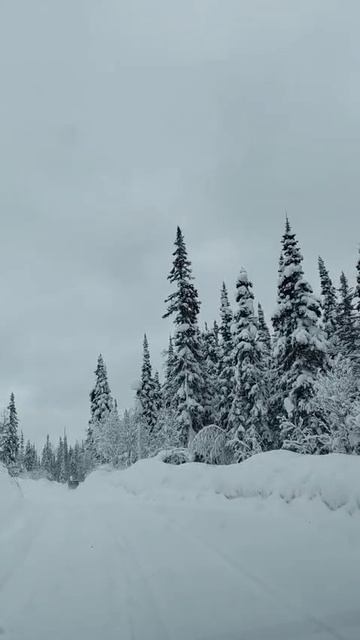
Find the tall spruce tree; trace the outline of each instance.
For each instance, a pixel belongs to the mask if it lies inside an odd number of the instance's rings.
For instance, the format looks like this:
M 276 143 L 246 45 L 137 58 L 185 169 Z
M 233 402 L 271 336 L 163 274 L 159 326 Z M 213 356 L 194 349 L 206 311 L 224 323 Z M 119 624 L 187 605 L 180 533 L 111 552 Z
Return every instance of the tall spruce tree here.
M 226 430 L 228 429 L 228 420 L 233 401 L 234 385 L 233 348 L 233 338 L 232 331 L 233 313 L 229 301 L 227 289 L 224 282 L 221 289 L 220 312 L 221 321 L 220 326 L 220 348 L 218 380 L 219 388 L 219 399 L 218 414 L 219 426 Z
M 333 284 L 323 259 L 319 256 L 318 261 L 318 265 L 320 278 L 321 288 L 322 314 L 322 326 L 329 342 L 333 347 L 333 351 L 335 348 L 335 344 L 337 325 L 336 319 L 337 315 L 337 295 L 335 286 Z
M 217 423 L 219 402 L 218 383 L 219 352 L 219 348 L 216 330 L 216 326 L 210 329 L 205 322 L 205 327 L 201 334 L 203 370 L 204 387 L 203 398 L 203 419 L 204 425 L 209 425 Z
M 168 349 L 165 353 L 166 357 L 165 370 L 165 379 L 162 392 L 163 402 L 163 406 L 166 408 L 174 407 L 175 402 L 174 391 L 174 378 L 175 356 L 173 341 L 172 337 L 170 335 Z
M 287 419 L 287 440 L 291 440 L 291 434 L 288 428 L 290 424 L 297 426 L 301 423 L 305 430 L 312 420 L 311 409 L 311 399 L 314 393 L 314 385 L 318 372 L 323 370 L 327 361 L 327 348 L 325 334 L 319 326 L 321 312 L 320 305 L 304 276 L 302 265 L 303 259 L 295 236 L 287 218 L 282 243 L 282 252 L 280 261 L 277 308 L 273 318 L 275 337 L 274 355 L 279 383 L 276 390 L 278 395 L 279 407 L 283 420 Z
M 160 381 L 159 373 L 160 372 L 156 371 L 154 377 L 153 382 L 154 380 L 154 400 L 157 414 L 160 410 L 162 405 L 162 387 Z
M 271 350 L 271 336 L 269 328 L 266 322 L 264 312 L 262 307 L 260 303 L 258 303 L 258 335 L 259 339 L 263 345 L 265 354 L 270 358 Z
M 176 412 L 182 444 L 186 446 L 192 440 L 195 433 L 200 430 L 203 425 L 203 401 L 202 397 L 204 386 L 202 367 L 202 356 L 198 326 L 198 316 L 200 309 L 200 304 L 197 291 L 193 283 L 193 278 L 191 266 L 182 232 L 178 226 L 176 236 L 173 266 L 168 279 L 175 289 L 166 300 L 168 308 L 163 318 L 174 316 L 175 330 L 175 353 L 173 373 L 173 387 L 176 400 Z
M 102 425 L 105 421 L 112 408 L 113 403 L 109 386 L 106 367 L 101 353 L 98 358 L 97 367 L 95 371 L 96 381 L 94 389 L 90 392 L 91 413 L 91 417 L 89 422 L 86 443 L 91 456 L 96 457 L 96 433 L 94 433 L 98 425 Z
M 350 286 L 346 276 L 343 271 L 340 277 L 339 302 L 337 312 L 337 337 L 339 341 L 339 348 L 341 353 L 359 367 L 358 338 L 359 331 L 357 325 L 356 311 L 354 305 L 354 291 Z
M 356 267 L 356 279 L 355 300 L 355 307 L 357 312 L 357 316 L 358 324 L 360 323 L 360 248 L 359 251 L 359 255 Z
M 243 269 L 238 278 L 236 288 L 236 300 L 238 307 L 234 318 L 233 336 L 234 344 L 233 357 L 235 372 L 235 382 L 234 397 L 229 419 L 232 431 L 231 441 L 235 454 L 235 459 L 240 460 L 249 455 L 251 447 L 251 442 L 257 442 L 256 450 L 252 453 L 258 452 L 259 442 L 269 443 L 270 439 L 270 433 L 267 423 L 267 407 L 263 373 L 263 348 L 259 339 L 258 322 L 254 310 L 254 297 L 251 282 L 248 278 L 247 272 Z M 252 429 L 250 438 L 248 432 Z

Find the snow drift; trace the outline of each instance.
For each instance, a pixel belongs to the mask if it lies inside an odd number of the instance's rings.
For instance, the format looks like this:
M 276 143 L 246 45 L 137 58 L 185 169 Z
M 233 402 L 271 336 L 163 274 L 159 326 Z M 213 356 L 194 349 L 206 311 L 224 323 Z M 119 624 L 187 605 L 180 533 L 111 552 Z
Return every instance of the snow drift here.
M 223 499 L 252 498 L 266 498 L 275 497 L 287 502 L 302 498 L 308 500 L 319 500 L 332 510 L 344 508 L 349 514 L 360 510 L 360 457 L 340 454 L 332 454 L 324 456 L 303 455 L 281 450 L 256 455 L 240 464 L 225 466 L 212 466 L 200 463 L 190 463 L 176 466 L 163 463 L 159 457 L 140 461 L 126 470 L 111 472 L 105 469 L 100 469 L 89 476 L 79 491 L 103 491 L 105 484 L 109 493 L 116 489 L 155 500 L 160 500 L 169 497 L 173 500 L 218 498 Z
M 0 512 L 1 516 L 0 521 L 0 531 L 3 524 L 7 522 L 8 518 L 20 507 L 22 499 L 21 491 L 18 484 L 14 478 L 10 477 L 6 468 L 3 464 L 0 463 Z

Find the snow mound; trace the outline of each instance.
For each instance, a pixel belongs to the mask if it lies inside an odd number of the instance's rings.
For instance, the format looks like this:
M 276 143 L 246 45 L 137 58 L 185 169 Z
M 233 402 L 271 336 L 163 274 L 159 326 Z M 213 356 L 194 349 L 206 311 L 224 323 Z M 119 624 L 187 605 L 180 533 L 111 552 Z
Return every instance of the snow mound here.
M 112 494 L 114 489 L 155 500 L 161 500 L 168 497 L 172 500 L 212 499 L 216 496 L 220 499 L 255 498 L 268 498 L 273 497 L 288 502 L 298 499 L 319 500 L 332 510 L 343 508 L 350 513 L 360 510 L 360 457 L 340 454 L 332 454 L 324 456 L 303 455 L 281 450 L 258 454 L 240 464 L 224 466 L 212 466 L 200 463 L 189 463 L 176 466 L 165 464 L 158 457 L 140 461 L 126 470 L 118 471 L 99 470 L 90 475 L 82 487 L 82 491 L 107 491 Z
M 0 521 L 0 529 L 5 522 L 19 509 L 22 501 L 22 494 L 19 486 L 15 479 L 10 476 L 5 466 L 0 463 L 0 512 L 1 516 Z

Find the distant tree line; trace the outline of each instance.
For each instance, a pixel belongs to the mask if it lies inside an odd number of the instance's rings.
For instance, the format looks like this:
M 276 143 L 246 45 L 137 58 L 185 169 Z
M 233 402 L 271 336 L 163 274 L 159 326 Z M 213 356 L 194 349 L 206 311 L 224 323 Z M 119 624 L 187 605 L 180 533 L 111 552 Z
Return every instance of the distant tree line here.
M 74 446 L 68 445 L 66 434 L 59 438 L 57 445 L 53 445 L 48 435 L 40 454 L 34 444 L 27 440 L 25 444 L 23 432 L 19 430 L 19 422 L 14 396 L 12 392 L 8 407 L 4 412 L 0 422 L 0 462 L 6 465 L 12 475 L 28 475 L 34 478 L 45 477 L 49 479 L 65 483 L 71 478 L 75 478 L 80 481 L 85 478 L 87 464 L 85 443 L 76 442 Z

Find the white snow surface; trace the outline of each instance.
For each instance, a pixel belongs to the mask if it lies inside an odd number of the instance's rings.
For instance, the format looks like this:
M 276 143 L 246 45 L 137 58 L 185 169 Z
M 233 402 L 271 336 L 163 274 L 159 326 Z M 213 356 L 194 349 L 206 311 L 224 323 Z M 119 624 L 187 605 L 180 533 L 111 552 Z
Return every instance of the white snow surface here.
M 16 480 L 10 477 L 7 470 L 4 465 L 0 462 L 0 535 L 2 527 L 7 525 L 8 520 L 22 507 L 22 496 L 20 488 Z
M 358 640 L 360 636 L 359 579 L 360 555 L 360 458 L 338 455 L 320 457 L 302 456 L 284 451 L 257 455 L 240 465 L 218 467 L 189 463 L 178 467 L 164 464 L 160 459 L 142 461 L 125 471 L 97 470 L 77 491 L 43 480 L 19 480 L 23 498 L 16 483 L 0 470 L 0 637 L 6 640 L 190 640 Z

